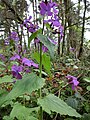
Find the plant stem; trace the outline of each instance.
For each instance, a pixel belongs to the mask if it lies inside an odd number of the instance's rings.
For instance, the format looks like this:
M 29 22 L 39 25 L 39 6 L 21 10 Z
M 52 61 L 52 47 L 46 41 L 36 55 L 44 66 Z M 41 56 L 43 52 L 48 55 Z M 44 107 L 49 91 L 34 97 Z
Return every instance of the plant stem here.
M 39 70 L 40 68 L 40 72 L 39 76 L 42 77 L 42 43 L 40 43 L 40 66 Z M 39 116 L 39 120 L 43 120 L 43 112 L 42 107 L 40 107 Z M 39 91 L 39 97 L 41 98 L 42 97 L 41 88 Z
M 42 77 L 42 43 L 40 41 L 40 65 L 39 63 L 40 67 L 39 68 L 40 72 L 39 76 Z M 40 107 L 39 114 L 39 120 L 43 120 L 43 112 L 42 107 Z M 42 97 L 42 93 L 40 88 L 39 93 L 39 97 L 41 98 Z M 43 19 L 43 26 L 42 33 L 43 35 L 44 25 L 44 17 Z

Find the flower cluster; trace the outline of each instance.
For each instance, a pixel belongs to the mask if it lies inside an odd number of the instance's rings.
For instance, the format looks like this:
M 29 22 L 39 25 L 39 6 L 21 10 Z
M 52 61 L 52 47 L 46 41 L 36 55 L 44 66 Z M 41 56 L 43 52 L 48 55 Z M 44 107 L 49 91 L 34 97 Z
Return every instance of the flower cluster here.
M 11 69 L 13 77 L 17 79 L 22 79 L 21 71 L 22 72 L 24 73 L 25 71 L 26 73 L 30 72 L 30 67 L 38 68 L 38 64 L 34 63 L 35 62 L 26 58 L 23 58 L 17 54 L 16 54 L 10 58 L 11 61 L 18 60 L 16 61 L 20 64 L 18 65 L 14 64 L 12 67 L 12 69 Z
M 38 26 L 38 25 L 33 24 L 31 21 L 32 16 L 28 17 L 30 18 L 24 20 L 23 24 L 21 25 L 21 29 L 23 25 L 24 26 L 28 29 L 28 31 L 32 33 L 36 32 L 39 27 Z
M 51 1 L 53 0 L 51 0 L 48 2 L 47 3 L 42 1 L 40 4 L 40 13 L 42 16 L 46 16 L 44 15 L 49 16 L 49 19 L 44 20 L 44 23 L 49 23 L 51 27 L 55 30 L 55 33 L 60 33 L 60 38 L 64 37 L 63 36 L 63 28 L 60 22 L 58 15 L 58 10 L 57 9 L 58 5 L 54 2 Z
M 51 16 L 53 15 L 53 13 L 57 14 L 58 12 L 55 7 L 58 5 L 54 2 L 53 2 L 50 0 L 50 2 L 46 2 L 48 3 L 42 1 L 40 4 L 40 14 L 44 16 L 44 15 Z
M 66 78 L 68 79 L 68 83 L 72 85 L 72 90 L 78 89 L 77 88 L 77 87 L 79 83 L 80 82 L 76 79 L 78 78 L 70 75 L 67 75 Z
M 60 22 L 58 15 L 58 10 L 57 9 L 58 5 L 54 2 L 52 2 L 52 0 L 48 1 L 47 2 L 45 1 L 46 2 L 42 1 L 40 4 L 40 13 L 43 17 L 44 15 L 44 24 L 48 23 L 53 30 L 53 34 L 54 32 L 56 35 L 56 33 L 60 34 L 60 41 L 62 39 L 63 35 L 63 28 Z M 48 40 L 54 44 L 57 44 L 57 42 L 54 42 L 56 41 L 50 39 L 49 37 Z M 44 45 L 43 48 L 42 48 L 45 53 L 47 50 L 47 49 Z M 45 16 L 49 16 L 50 17 L 45 17 Z
M 19 42 L 19 37 L 17 33 L 18 32 L 13 31 L 12 33 L 11 31 L 9 38 L 17 42 L 18 40 Z
M 12 31 L 9 36 L 5 39 L 5 45 L 9 45 L 11 39 L 12 40 L 15 42 L 18 42 L 19 41 L 19 37 L 17 32 L 13 31 Z

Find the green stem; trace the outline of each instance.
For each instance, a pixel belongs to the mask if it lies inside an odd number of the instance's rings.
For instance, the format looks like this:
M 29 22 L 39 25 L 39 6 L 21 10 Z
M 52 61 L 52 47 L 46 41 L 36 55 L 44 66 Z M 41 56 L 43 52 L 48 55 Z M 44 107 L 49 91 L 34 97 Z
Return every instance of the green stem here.
M 40 65 L 39 63 L 40 67 L 39 68 L 40 72 L 39 76 L 42 77 L 42 43 L 40 41 Z M 39 114 L 39 120 L 43 120 L 43 112 L 42 107 L 40 107 Z M 39 97 L 41 98 L 42 97 L 42 93 L 40 88 L 39 93 Z M 42 33 L 43 35 L 44 25 L 44 17 L 43 19 L 43 26 Z
M 40 72 L 39 76 L 42 77 L 42 43 L 40 43 Z M 40 107 L 39 116 L 39 120 L 43 120 L 43 112 L 42 107 Z M 40 88 L 39 93 L 40 99 L 42 97 L 42 93 Z

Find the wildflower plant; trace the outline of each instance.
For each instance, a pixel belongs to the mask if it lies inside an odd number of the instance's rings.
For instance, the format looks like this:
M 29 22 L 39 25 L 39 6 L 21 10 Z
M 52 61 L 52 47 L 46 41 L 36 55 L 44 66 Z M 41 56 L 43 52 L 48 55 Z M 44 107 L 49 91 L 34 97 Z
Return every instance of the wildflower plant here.
M 11 71 L 13 79 L 17 81 L 14 84 L 13 89 L 9 92 L 3 93 L 3 94 L 0 99 L 0 106 L 4 105 L 5 104 L 9 104 L 11 100 L 13 103 L 12 107 L 13 107 L 11 112 L 9 117 L 8 118 L 12 119 L 16 118 L 21 120 L 22 118 L 28 120 L 28 119 L 33 120 L 33 119 L 38 120 L 43 120 L 43 111 L 44 111 L 50 115 L 52 114 L 52 112 L 60 113 L 60 115 L 67 115 L 77 117 L 81 117 L 81 115 L 80 114 L 76 112 L 76 110 L 69 106 L 62 100 L 58 97 L 48 91 L 45 95 L 44 97 L 42 93 L 43 92 L 43 88 L 44 88 L 46 84 L 45 82 L 45 78 L 42 77 L 43 69 L 47 74 L 45 75 L 51 76 L 51 59 L 54 59 L 54 53 L 55 45 L 58 43 L 47 35 L 45 35 L 44 31 L 45 31 L 44 27 L 46 23 L 50 24 L 50 25 L 53 30 L 53 32 L 59 33 L 61 38 L 63 35 L 63 28 L 60 22 L 58 15 L 58 8 L 56 3 L 51 0 L 49 1 L 45 0 L 40 3 L 40 10 L 39 14 L 43 17 L 42 24 L 43 24 L 43 28 L 41 28 L 37 25 L 33 24 L 31 21 L 32 17 L 30 16 L 27 20 L 26 18 L 21 26 L 25 26 L 31 34 L 31 38 L 30 40 L 36 39 L 37 43 L 39 46 L 39 51 L 33 53 L 32 58 L 20 56 L 18 53 L 15 53 L 12 57 L 11 55 L 10 61 L 16 61 L 16 64 L 13 64 L 11 67 Z M 35 96 L 36 102 L 35 107 L 31 108 L 32 107 L 26 107 L 25 98 L 26 100 L 25 96 L 29 96 L 29 100 L 32 102 L 33 102 L 31 98 L 32 92 L 35 92 Z M 70 79 L 69 83 L 72 84 L 72 88 L 75 89 L 79 83 L 77 80 L 77 78 L 72 76 L 67 76 L 67 79 Z M 16 32 L 12 32 L 8 39 L 11 39 L 15 41 L 15 42 L 19 41 L 19 38 L 17 33 Z M 24 101 L 24 105 L 20 104 L 15 98 L 22 97 Z M 45 16 L 49 16 L 48 20 L 47 18 L 46 20 Z M 38 74 L 37 72 L 34 72 L 34 70 L 38 70 Z M 15 103 L 14 99 L 15 100 L 17 101 Z M 47 52 L 48 50 L 48 54 Z

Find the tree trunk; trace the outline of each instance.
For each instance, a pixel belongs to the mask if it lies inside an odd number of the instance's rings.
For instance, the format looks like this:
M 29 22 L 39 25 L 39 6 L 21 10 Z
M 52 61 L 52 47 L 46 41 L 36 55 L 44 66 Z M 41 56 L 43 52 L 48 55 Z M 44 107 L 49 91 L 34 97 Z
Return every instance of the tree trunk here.
M 84 8 L 83 21 L 82 30 L 81 41 L 79 53 L 78 58 L 80 58 L 83 52 L 83 44 L 84 38 L 85 26 L 85 20 L 86 8 L 87 8 L 86 4 L 86 0 L 84 0 Z
M 63 56 L 65 48 L 65 40 L 66 28 L 67 16 L 67 6 L 68 0 L 64 0 L 65 10 L 65 16 L 64 20 L 65 18 L 64 23 L 64 33 L 62 45 L 62 52 L 61 56 Z

